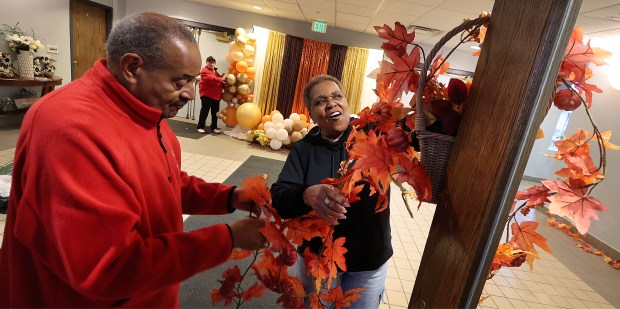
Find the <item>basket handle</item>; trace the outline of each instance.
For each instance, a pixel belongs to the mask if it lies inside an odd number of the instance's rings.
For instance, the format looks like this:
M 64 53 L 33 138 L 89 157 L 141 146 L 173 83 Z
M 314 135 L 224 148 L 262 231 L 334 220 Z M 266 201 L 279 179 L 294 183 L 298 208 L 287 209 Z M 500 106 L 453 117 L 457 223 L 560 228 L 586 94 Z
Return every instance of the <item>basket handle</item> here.
M 486 16 L 484 17 L 480 17 L 463 23 L 448 32 L 435 44 L 434 48 L 430 51 L 425 60 L 420 73 L 419 82 L 416 99 L 416 108 L 415 131 L 421 131 L 426 130 L 426 122 L 422 102 L 423 90 L 427 82 L 427 72 L 431 64 L 433 59 L 446 42 L 450 40 L 455 35 L 463 31 L 472 27 L 477 26 L 489 21 L 490 17 Z

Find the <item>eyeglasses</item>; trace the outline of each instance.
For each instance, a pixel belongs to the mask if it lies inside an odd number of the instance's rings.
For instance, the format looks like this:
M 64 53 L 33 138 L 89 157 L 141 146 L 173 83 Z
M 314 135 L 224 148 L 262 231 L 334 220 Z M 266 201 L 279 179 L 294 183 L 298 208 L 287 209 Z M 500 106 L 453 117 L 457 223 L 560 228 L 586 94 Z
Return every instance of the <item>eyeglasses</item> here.
M 329 98 L 331 98 L 331 100 L 341 100 L 345 97 L 344 96 L 342 93 L 337 92 L 330 96 L 320 96 L 312 100 L 313 104 L 316 105 L 321 105 L 326 104 Z

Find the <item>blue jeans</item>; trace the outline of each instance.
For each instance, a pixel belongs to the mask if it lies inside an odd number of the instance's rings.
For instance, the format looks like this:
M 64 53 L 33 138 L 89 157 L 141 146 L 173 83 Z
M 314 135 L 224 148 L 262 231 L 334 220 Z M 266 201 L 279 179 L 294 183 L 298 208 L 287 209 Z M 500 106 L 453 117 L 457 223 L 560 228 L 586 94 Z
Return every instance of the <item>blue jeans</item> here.
M 350 308 L 378 308 L 383 297 L 388 267 L 386 262 L 376 270 L 356 272 L 338 272 L 337 279 L 332 280 L 332 287 L 337 286 L 339 282 L 344 293 L 349 290 L 362 287 L 367 289 L 360 292 L 363 297 L 352 303 Z M 306 293 L 313 293 L 315 290 L 315 286 L 311 277 L 307 275 L 305 264 L 303 257 L 298 254 L 297 267 L 298 276 L 304 286 Z M 310 306 L 309 300 L 306 298 L 306 307 Z M 329 308 L 334 307 L 329 305 Z

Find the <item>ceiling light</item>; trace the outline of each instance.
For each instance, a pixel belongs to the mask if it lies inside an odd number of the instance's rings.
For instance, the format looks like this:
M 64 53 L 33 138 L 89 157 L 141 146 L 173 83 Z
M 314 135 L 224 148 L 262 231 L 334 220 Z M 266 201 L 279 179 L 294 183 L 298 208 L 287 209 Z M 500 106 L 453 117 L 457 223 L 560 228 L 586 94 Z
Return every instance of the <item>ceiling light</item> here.
M 612 16 L 608 16 L 610 17 L 606 17 L 607 20 L 616 21 L 620 21 L 620 17 Z
M 255 5 L 252 7 L 256 10 L 262 10 L 263 8 L 259 6 Z
M 471 46 L 470 47 L 470 48 L 476 50 L 480 50 L 481 48 L 477 45 L 473 45 Z

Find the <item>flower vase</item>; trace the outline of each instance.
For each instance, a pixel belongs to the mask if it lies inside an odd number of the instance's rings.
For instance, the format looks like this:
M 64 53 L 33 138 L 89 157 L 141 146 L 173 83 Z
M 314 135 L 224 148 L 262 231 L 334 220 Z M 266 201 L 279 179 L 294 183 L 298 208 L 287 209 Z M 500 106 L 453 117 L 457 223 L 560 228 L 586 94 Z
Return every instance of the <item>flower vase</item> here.
M 17 55 L 18 65 L 18 73 L 20 77 L 27 78 L 34 78 L 34 67 L 33 58 L 32 54 L 28 51 L 21 50 L 19 54 Z

